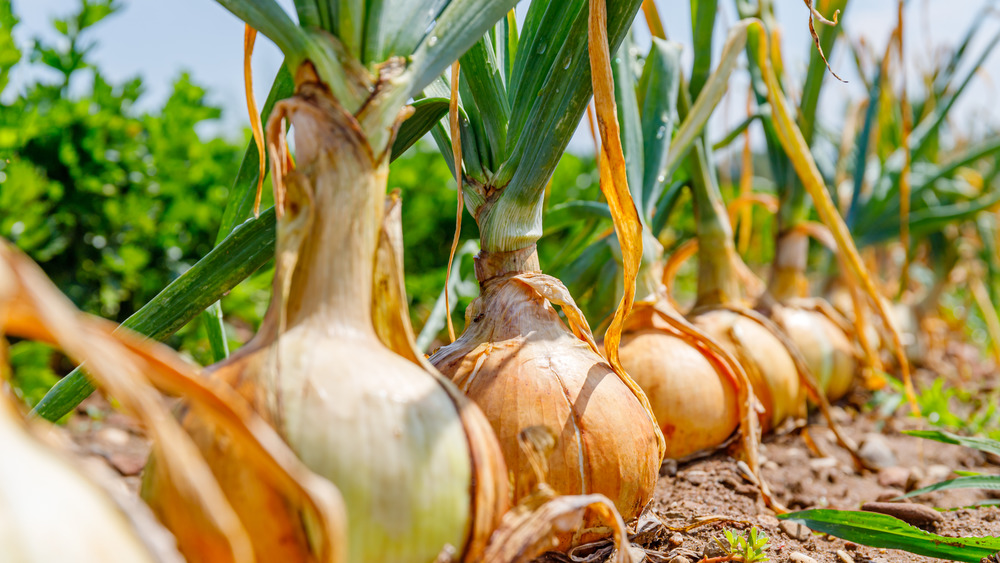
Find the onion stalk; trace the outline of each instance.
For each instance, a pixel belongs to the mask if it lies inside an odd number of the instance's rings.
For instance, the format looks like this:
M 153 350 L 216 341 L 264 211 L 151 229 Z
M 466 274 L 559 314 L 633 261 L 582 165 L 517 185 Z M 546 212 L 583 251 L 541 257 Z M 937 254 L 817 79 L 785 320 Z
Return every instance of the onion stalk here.
M 437 350 L 429 360 L 482 408 L 497 435 L 510 471 L 514 500 L 526 502 L 538 485 L 538 475 L 517 439 L 526 427 L 547 427 L 555 433 L 555 443 L 545 459 L 549 486 L 560 495 L 606 495 L 627 522 L 635 518 L 651 499 L 664 446 L 643 394 L 617 362 L 617 341 L 604 360 L 583 315 L 561 281 L 542 273 L 534 241 L 540 236 L 544 187 L 586 106 L 590 91 L 586 73 L 588 44 L 586 30 L 590 29 L 592 73 L 599 77 L 600 57 L 621 40 L 638 6 L 638 1 L 616 3 L 605 17 L 603 1 L 588 2 L 576 1 L 567 9 L 552 10 L 543 2 L 532 2 L 520 37 L 513 29 L 513 18 L 463 56 L 459 88 L 464 117 L 460 134 L 463 163 L 459 161 L 443 126 L 434 132 L 442 153 L 459 171 L 466 204 L 480 229 L 481 249 L 474 268 L 482 292 L 466 310 L 466 328 L 456 341 Z M 609 530 L 596 513 L 589 513 L 579 527 L 560 533 L 559 549 L 608 536 Z M 624 183 L 601 182 L 612 205 L 617 229 L 634 229 L 625 217 L 636 212 Z M 484 82 L 467 70 L 486 66 L 507 79 Z M 541 45 L 543 29 L 559 29 L 564 43 Z M 618 326 L 608 331 L 615 341 L 629 303 L 619 310 Z M 429 89 L 428 94 L 445 96 L 449 89 L 443 85 Z M 563 322 L 555 307 L 560 307 L 567 320 Z
M 415 111 L 404 102 L 425 86 L 505 13 L 512 1 L 386 2 L 357 14 L 335 9 L 327 0 L 296 2 L 298 25 L 272 0 L 223 0 L 221 4 L 281 47 L 295 83 L 295 96 L 277 103 L 268 121 L 266 133 L 278 220 L 272 300 L 261 328 L 254 339 L 227 360 L 208 369 L 212 377 L 233 387 L 272 425 L 306 465 L 342 489 L 347 512 L 347 560 L 432 562 L 443 550 L 461 559 L 478 559 L 508 504 L 506 472 L 499 448 L 480 411 L 423 362 L 414 351 L 402 288 L 398 197 L 386 201 L 386 180 L 393 141 L 401 123 Z M 308 548 L 310 523 L 257 479 L 257 475 L 243 463 L 244 452 L 232 446 L 192 409 L 181 416 L 217 475 L 224 476 L 225 493 L 240 513 L 275 513 L 291 525 L 284 528 L 261 525 L 250 531 L 265 546 L 258 558 L 298 560 Z M 172 488 L 158 486 L 159 456 L 146 477 L 144 494 L 163 516 L 176 522 Z M 289 126 L 294 128 L 296 157 L 292 163 L 285 136 Z

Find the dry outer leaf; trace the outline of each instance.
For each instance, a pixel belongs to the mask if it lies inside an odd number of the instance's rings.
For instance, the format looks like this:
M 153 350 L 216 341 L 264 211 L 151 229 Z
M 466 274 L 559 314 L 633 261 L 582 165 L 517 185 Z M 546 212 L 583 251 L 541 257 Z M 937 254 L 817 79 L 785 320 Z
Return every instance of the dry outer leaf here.
M 451 87 L 451 93 L 449 103 L 449 120 L 456 181 L 458 186 L 457 190 L 457 200 L 456 223 L 446 271 L 444 292 L 445 298 L 446 321 L 450 342 L 455 342 L 455 332 L 451 315 L 449 281 L 455 254 L 460 240 L 462 217 L 464 205 L 464 201 L 462 166 L 462 154 L 460 116 L 458 110 L 460 63 L 456 61 L 452 64 Z
M 250 455 L 249 461 L 291 498 L 307 508 L 314 527 L 317 552 L 314 561 L 334 562 L 343 561 L 343 509 L 337 491 L 327 482 L 308 472 L 267 424 L 252 414 L 249 408 L 230 388 L 203 378 L 166 346 L 145 341 L 124 331 L 115 332 L 115 324 L 78 313 L 33 263 L 5 243 L 0 246 L 0 261 L 13 276 L 18 292 L 7 300 L 0 321 L 9 333 L 56 344 L 77 362 L 86 362 L 97 383 L 142 422 L 154 440 L 154 451 L 165 475 L 183 498 L 187 516 L 186 530 L 173 530 L 187 559 L 194 561 L 254 561 L 252 542 L 239 517 L 235 514 L 196 448 L 147 383 L 147 378 L 166 392 L 187 397 L 204 415 L 231 432 L 233 437 Z M 185 538 L 196 538 L 187 544 Z
M 254 95 L 253 89 L 251 59 L 254 47 L 257 31 L 246 23 L 244 37 L 244 66 L 243 64 L 245 93 L 253 138 L 258 152 L 258 180 L 253 210 L 255 217 L 259 217 L 259 211 L 264 179 L 266 174 L 266 161 L 264 147 L 262 123 Z
M 619 350 L 622 329 L 631 309 L 635 296 L 635 283 L 641 262 L 642 250 L 642 226 L 627 183 L 626 169 L 614 99 L 614 85 L 610 59 L 610 49 L 606 34 L 607 24 L 605 0 L 589 0 L 588 45 L 597 120 L 602 142 L 599 160 L 601 181 L 600 185 L 608 204 L 622 253 L 624 277 L 624 295 L 605 334 L 604 343 L 607 359 L 618 375 L 640 401 L 655 426 L 661 460 L 665 450 L 665 442 L 645 395 L 625 372 L 620 363 Z
M 812 198 L 821 220 L 831 231 L 853 279 L 862 286 L 875 306 L 890 333 L 903 377 L 906 396 L 914 413 L 919 414 L 908 362 L 900 333 L 887 306 L 874 284 L 863 263 L 848 229 L 831 198 L 813 158 L 782 93 L 768 56 L 768 43 L 763 25 L 759 20 L 749 19 L 739 23 L 745 33 L 753 26 L 762 32 L 756 61 L 763 73 L 767 87 L 768 99 L 773 111 L 773 121 L 778 137 L 802 183 Z

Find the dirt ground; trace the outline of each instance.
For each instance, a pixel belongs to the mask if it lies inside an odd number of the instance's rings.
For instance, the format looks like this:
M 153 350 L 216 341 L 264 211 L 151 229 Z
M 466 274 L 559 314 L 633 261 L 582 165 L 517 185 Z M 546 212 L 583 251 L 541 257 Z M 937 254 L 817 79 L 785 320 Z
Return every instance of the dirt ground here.
M 970 449 L 907 436 L 900 431 L 928 427 L 924 421 L 899 414 L 885 420 L 858 410 L 867 400 L 865 393 L 857 392 L 834 408 L 834 414 L 846 436 L 860 445 L 866 457 L 885 466 L 879 472 L 857 472 L 848 453 L 836 445 L 826 424 L 814 415 L 809 425 L 790 428 L 764 439 L 761 458 L 763 473 L 778 501 L 794 510 L 813 508 L 858 509 L 863 503 L 891 499 L 906 491 L 957 476 L 953 470 L 1000 474 L 1000 460 Z M 713 538 L 723 539 L 724 529 L 743 531 L 755 526 L 770 538 L 769 557 L 774 562 L 921 562 L 935 559 L 857 545 L 779 521 L 763 502 L 757 488 L 742 476 L 735 462 L 723 453 L 695 461 L 664 464 L 651 508 L 642 521 L 635 543 L 648 551 L 647 559 L 655 563 L 692 563 L 702 558 L 721 555 Z M 67 426 L 80 452 L 105 462 L 135 492 L 149 448 L 141 430 L 129 418 L 110 409 L 105 400 L 93 396 L 80 407 Z M 992 499 L 985 490 L 959 490 L 932 493 L 911 499 L 913 503 L 941 509 L 941 521 L 922 526 L 929 531 L 946 536 L 1000 535 L 1000 505 L 966 508 Z M 594 553 L 574 552 L 575 561 L 597 562 L 609 558 L 606 549 Z M 543 559 L 569 562 L 569 557 L 550 555 Z M 811 448 L 804 437 L 803 427 L 816 448 Z

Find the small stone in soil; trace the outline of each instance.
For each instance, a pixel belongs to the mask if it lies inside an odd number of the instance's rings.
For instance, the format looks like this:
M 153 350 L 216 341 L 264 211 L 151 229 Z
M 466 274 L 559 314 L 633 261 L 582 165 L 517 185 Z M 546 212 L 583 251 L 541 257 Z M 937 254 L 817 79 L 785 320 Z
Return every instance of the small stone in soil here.
M 714 541 L 709 541 L 705 546 L 703 550 L 703 558 L 709 558 L 720 557 L 726 555 L 723 549 L 718 543 Z
M 845 551 L 841 550 L 836 550 L 836 554 L 842 563 L 855 563 L 853 557 Z
M 701 485 L 708 481 L 709 473 L 705 471 L 695 470 L 690 470 L 680 474 L 680 477 L 694 485 Z
M 670 563 L 691 563 L 691 560 L 686 557 L 682 555 L 678 555 L 676 556 L 670 560 Z
M 881 434 L 875 433 L 867 433 L 862 442 L 858 453 L 862 459 L 874 466 L 880 468 L 891 467 L 897 465 L 897 460 L 888 442 Z
M 673 533 L 668 540 L 668 544 L 671 548 L 675 548 L 681 545 L 684 541 L 684 536 L 679 533 Z
M 890 515 L 916 526 L 927 525 L 936 522 L 943 521 L 942 515 L 932 508 L 918 504 L 874 502 L 870 502 L 862 505 L 862 510 Z
M 114 453 L 107 458 L 109 463 L 123 476 L 127 476 L 138 475 L 144 467 L 146 462 L 146 458 L 140 455 L 121 453 Z
M 804 541 L 810 538 L 811 532 L 809 528 L 798 523 L 787 521 L 781 521 L 779 525 L 780 529 L 790 538 L 800 541 Z
M 790 560 L 797 563 L 818 563 L 817 560 L 809 556 L 799 552 L 792 552 L 789 556 Z
M 880 470 L 877 479 L 880 486 L 904 490 L 910 478 L 910 471 L 904 467 L 896 466 L 884 468 Z
M 952 472 L 952 470 L 950 466 L 939 464 L 933 464 L 927 468 L 926 477 L 927 481 L 931 484 L 948 479 Z

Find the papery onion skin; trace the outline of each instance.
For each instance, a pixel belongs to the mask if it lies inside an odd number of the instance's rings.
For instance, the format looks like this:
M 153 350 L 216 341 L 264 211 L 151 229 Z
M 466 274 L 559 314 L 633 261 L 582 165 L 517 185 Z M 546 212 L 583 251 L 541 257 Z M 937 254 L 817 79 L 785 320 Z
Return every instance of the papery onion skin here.
M 466 310 L 467 328 L 458 340 L 432 354 L 431 362 L 481 407 L 496 433 L 512 476 L 514 501 L 532 492 L 537 482 L 526 455 L 518 447 L 517 434 L 529 426 L 547 426 L 558 435 L 558 443 L 548 461 L 547 482 L 560 494 L 602 493 L 612 500 L 626 522 L 636 517 L 651 499 L 660 463 L 654 426 L 635 396 L 599 354 L 564 324 L 552 304 L 512 273 L 495 277 L 482 284 L 482 293 Z M 607 530 L 588 530 L 596 525 L 588 520 L 573 537 L 561 537 L 560 549 L 601 537 Z
M 739 411 L 737 393 L 733 382 L 718 372 L 700 350 L 668 331 L 663 322 L 648 309 L 633 312 L 623 335 L 620 356 L 625 369 L 646 394 L 666 441 L 666 457 L 676 459 L 720 445 L 733 434 L 739 423 Z
M 842 397 L 849 391 L 858 369 L 858 359 L 853 347 L 843 330 L 820 311 L 792 307 L 782 307 L 772 315 L 773 320 L 781 327 L 800 352 L 811 372 L 817 379 L 824 393 L 831 402 Z
M 716 309 L 696 314 L 692 321 L 695 325 L 703 330 L 726 350 L 738 358 L 745 368 L 755 394 L 762 404 L 765 412 L 760 415 L 762 431 L 767 431 L 775 428 L 789 416 L 800 414 L 802 399 L 798 373 L 794 361 L 782 342 L 766 328 L 757 322 L 741 314 L 725 309 Z

